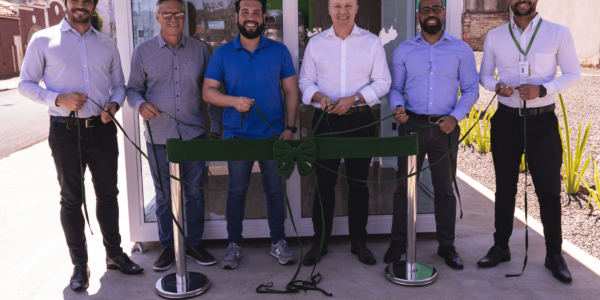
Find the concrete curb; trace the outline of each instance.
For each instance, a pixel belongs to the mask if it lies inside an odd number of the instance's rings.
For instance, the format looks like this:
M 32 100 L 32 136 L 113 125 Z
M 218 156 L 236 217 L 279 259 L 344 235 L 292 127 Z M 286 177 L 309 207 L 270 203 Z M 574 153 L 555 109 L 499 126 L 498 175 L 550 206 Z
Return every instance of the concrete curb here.
M 563 239 L 563 246 L 562 244 L 563 251 L 567 253 L 574 258 L 580 263 L 595 273 L 600 276 L 600 261 L 567 240 Z M 459 170 L 457 172 L 457 177 L 472 187 L 493 202 L 495 202 L 495 194 L 489 189 L 467 175 Z M 542 236 L 544 236 L 543 231 L 543 225 L 533 217 L 528 216 L 528 226 Z M 515 217 L 522 222 L 525 223 L 525 212 L 517 207 L 515 210 Z

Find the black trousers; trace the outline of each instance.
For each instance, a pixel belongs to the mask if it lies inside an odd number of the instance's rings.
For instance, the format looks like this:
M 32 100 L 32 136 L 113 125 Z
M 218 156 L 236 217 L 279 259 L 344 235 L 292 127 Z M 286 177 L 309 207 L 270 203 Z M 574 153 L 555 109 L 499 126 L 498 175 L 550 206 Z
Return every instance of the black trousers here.
M 108 123 L 89 128 L 81 127 L 81 156 L 83 168 L 89 167 L 96 196 L 96 215 L 102 234 L 107 257 L 114 257 L 122 253 L 118 219 L 119 215 L 117 180 L 118 157 L 117 128 L 113 121 Z M 86 226 L 82 209 L 82 188 L 77 126 L 68 131 L 65 124 L 50 121 L 49 143 L 57 172 L 57 176 L 61 191 L 61 203 L 60 219 L 69 249 L 72 263 L 78 265 L 87 264 L 88 260 L 86 241 L 84 230 Z M 89 206 L 90 199 L 86 199 Z
M 313 204 L 312 217 L 315 232 L 314 237 L 314 244 L 319 244 L 322 236 L 323 223 L 321 217 L 320 198 L 322 201 L 325 225 L 325 245 L 329 242 L 331 235 L 335 204 L 335 191 L 338 175 L 315 165 L 316 179 L 319 188 L 315 190 L 315 196 Z M 366 226 L 368 221 L 369 201 L 369 191 L 366 183 L 349 179 L 348 208 L 348 219 L 349 233 L 352 243 L 363 243 L 367 241 L 367 233 Z M 328 119 L 324 118 L 315 130 L 316 123 L 322 112 L 318 110 L 315 114 L 312 123 L 314 134 L 349 130 L 364 126 L 374 122 L 374 117 L 370 110 L 347 115 L 329 115 Z M 372 157 L 362 158 L 345 159 L 346 175 L 351 178 L 362 180 L 367 180 Z M 334 137 L 374 137 L 376 125 L 352 132 L 333 136 Z M 337 172 L 342 159 L 317 159 L 317 163 L 329 169 Z
M 527 116 L 527 152 L 529 169 L 538 199 L 540 207 L 540 214 L 545 234 L 547 254 L 560 254 L 562 243 L 561 220 L 561 192 L 560 171 L 562 163 L 562 144 L 558 127 L 558 121 L 555 113 L 546 113 L 536 116 Z M 491 146 L 496 178 L 495 227 L 494 239 L 496 244 L 506 248 L 513 229 L 513 220 L 519 175 L 519 167 L 524 150 L 524 128 L 523 117 L 498 110 L 491 120 Z
M 458 147 L 452 153 L 452 164 L 449 156 L 439 161 L 449 150 L 448 135 L 437 126 L 426 128 L 409 123 L 400 124 L 398 131 L 400 136 L 417 132 L 419 141 L 419 153 L 417 157 L 417 170 L 421 170 L 426 154 L 430 164 L 438 163 L 431 166 L 430 170 L 434 192 L 434 203 L 437 237 L 439 245 L 453 245 L 455 238 L 456 206 L 456 200 L 453 187 L 453 176 L 456 172 L 455 166 L 457 161 Z M 392 238 L 406 244 L 407 226 L 407 180 L 398 181 L 397 189 L 394 194 L 393 205 Z M 398 157 L 397 178 L 407 175 L 407 157 Z M 458 142 L 461 128 L 457 125 L 455 129 L 450 135 L 452 146 Z M 427 122 L 411 117 L 412 122 L 422 125 L 431 125 Z

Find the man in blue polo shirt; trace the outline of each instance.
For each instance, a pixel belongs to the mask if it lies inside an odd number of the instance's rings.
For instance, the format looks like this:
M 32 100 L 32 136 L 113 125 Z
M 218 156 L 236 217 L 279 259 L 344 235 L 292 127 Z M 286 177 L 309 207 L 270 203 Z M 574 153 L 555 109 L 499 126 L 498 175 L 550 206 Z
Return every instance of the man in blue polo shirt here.
M 216 49 L 209 63 L 205 76 L 203 92 L 205 101 L 212 104 L 225 107 L 223 121 L 225 128 L 224 139 L 260 139 L 273 137 L 272 127 L 281 140 L 291 139 L 298 128 L 295 127 L 298 102 L 298 93 L 294 66 L 288 49 L 281 43 L 262 37 L 266 7 L 266 0 L 236 0 L 235 5 L 235 14 L 240 34 L 232 41 Z M 245 200 L 254 162 L 250 161 L 229 161 L 228 165 L 229 175 L 229 189 L 236 189 L 229 192 L 227 197 L 226 212 L 229 245 L 222 262 L 223 269 L 233 269 L 237 267 L 241 252 Z M 274 161 L 259 161 L 267 206 L 267 214 L 272 244 L 270 254 L 278 259 L 281 264 L 291 264 L 296 261 L 285 240 L 285 213 L 283 189 L 281 178 L 277 175 L 278 167 Z M 262 112 L 270 124 L 265 123 L 255 109 L 250 109 L 254 103 Z M 221 93 L 218 88 L 225 83 L 225 94 Z M 285 95 L 285 106 L 281 93 L 282 88 Z M 248 113 L 248 117 L 242 119 L 242 113 Z

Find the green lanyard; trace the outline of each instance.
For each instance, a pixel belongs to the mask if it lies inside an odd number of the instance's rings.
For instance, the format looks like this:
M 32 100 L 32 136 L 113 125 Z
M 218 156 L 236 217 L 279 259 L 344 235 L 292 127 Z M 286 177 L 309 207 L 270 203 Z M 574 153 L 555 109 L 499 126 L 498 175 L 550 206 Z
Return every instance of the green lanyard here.
M 509 30 L 514 41 L 519 51 L 526 57 L 530 50 L 534 40 L 542 23 L 543 19 L 540 18 L 540 21 L 539 21 L 537 26 L 531 39 L 526 52 L 523 52 L 523 51 L 513 32 L 511 23 L 510 25 L 509 23 Z

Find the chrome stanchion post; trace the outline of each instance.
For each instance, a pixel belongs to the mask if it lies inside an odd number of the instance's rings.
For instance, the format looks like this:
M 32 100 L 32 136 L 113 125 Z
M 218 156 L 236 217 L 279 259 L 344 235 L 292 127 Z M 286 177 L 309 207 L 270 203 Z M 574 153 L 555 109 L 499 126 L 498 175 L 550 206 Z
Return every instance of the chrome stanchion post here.
M 171 188 L 172 210 L 175 217 L 173 224 L 176 273 L 169 274 L 159 279 L 156 284 L 156 291 L 159 296 L 169 299 L 184 299 L 197 296 L 205 292 L 210 286 L 210 282 L 206 276 L 200 273 L 192 272 L 187 272 L 186 257 L 186 246 L 184 237 L 177 228 L 175 220 L 185 229 L 185 205 L 183 199 L 181 184 L 178 180 L 172 179 L 170 181 Z M 180 165 L 176 163 L 169 163 L 170 174 L 176 178 L 180 178 Z
M 407 233 L 406 256 L 404 261 L 392 263 L 386 267 L 385 271 L 387 279 L 396 284 L 412 286 L 420 286 L 432 283 L 437 279 L 437 273 L 436 269 L 429 265 L 424 263 L 420 263 L 416 261 L 416 227 L 417 205 L 417 176 L 412 176 L 407 179 Z M 407 158 L 407 174 L 411 174 L 417 171 L 417 155 L 412 155 Z

